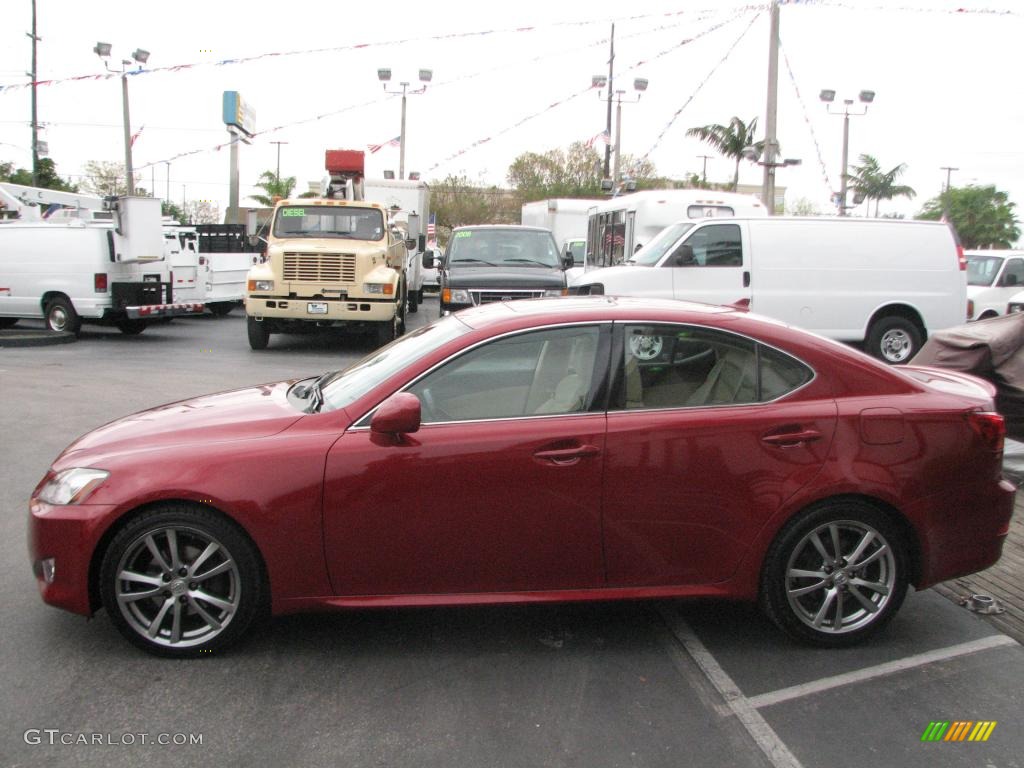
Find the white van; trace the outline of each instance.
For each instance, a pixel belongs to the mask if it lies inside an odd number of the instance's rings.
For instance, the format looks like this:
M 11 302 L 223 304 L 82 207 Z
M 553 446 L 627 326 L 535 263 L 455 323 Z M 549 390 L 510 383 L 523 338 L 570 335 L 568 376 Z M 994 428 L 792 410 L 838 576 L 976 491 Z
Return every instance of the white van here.
M 1007 305 L 1020 291 L 1024 290 L 1024 251 L 1004 250 L 973 250 L 965 252 L 967 263 L 968 320 L 986 319 L 1007 313 Z
M 767 216 L 767 210 L 756 196 L 702 189 L 677 189 L 673 190 L 648 190 L 615 197 L 596 203 L 589 209 L 587 243 L 586 270 L 618 265 L 629 259 L 635 252 L 648 243 L 667 226 L 683 220 L 694 220 L 716 217 L 740 217 Z
M 748 303 L 751 310 L 844 342 L 866 343 L 866 351 L 890 363 L 904 363 L 914 356 L 931 331 L 963 323 L 966 312 L 966 262 L 951 230 L 945 223 L 875 219 L 809 217 L 722 218 L 679 222 L 662 231 L 624 265 L 587 272 L 569 293 L 667 297 L 718 304 Z

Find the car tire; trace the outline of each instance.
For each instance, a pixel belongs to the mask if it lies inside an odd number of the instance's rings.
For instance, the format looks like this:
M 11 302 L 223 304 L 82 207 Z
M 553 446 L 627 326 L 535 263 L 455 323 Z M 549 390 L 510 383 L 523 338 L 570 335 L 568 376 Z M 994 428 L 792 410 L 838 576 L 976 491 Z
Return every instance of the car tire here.
M 897 365 L 909 362 L 920 350 L 922 343 L 922 333 L 914 322 L 902 316 L 887 316 L 878 320 L 871 326 L 867 341 L 867 351 L 873 356 L 889 364 Z
M 148 322 L 144 320 L 128 318 L 124 318 L 117 321 L 116 326 L 124 335 L 137 335 L 142 333 L 148 326 Z
M 68 332 L 78 337 L 81 329 L 81 320 L 69 299 L 61 295 L 50 300 L 46 305 L 44 314 L 47 329 L 54 332 Z
M 375 339 L 377 347 L 381 347 L 393 341 L 400 335 L 399 326 L 399 317 L 396 311 L 395 315 L 391 320 L 375 323 L 375 330 L 376 335 Z
M 265 350 L 269 344 L 270 332 L 265 321 L 258 321 L 251 317 L 247 317 L 247 331 L 250 348 L 255 351 Z
M 253 542 L 235 525 L 211 509 L 191 505 L 163 504 L 132 519 L 114 535 L 104 553 L 99 575 L 101 600 L 117 629 L 130 642 L 149 653 L 166 657 L 194 657 L 222 650 L 238 640 L 267 606 L 267 594 L 259 554 Z
M 908 556 L 901 530 L 886 513 L 860 501 L 829 501 L 810 508 L 793 519 L 779 532 L 767 553 L 762 573 L 760 603 L 767 616 L 790 637 L 809 644 L 827 647 L 843 647 L 856 644 L 882 629 L 898 610 L 905 596 L 908 582 Z

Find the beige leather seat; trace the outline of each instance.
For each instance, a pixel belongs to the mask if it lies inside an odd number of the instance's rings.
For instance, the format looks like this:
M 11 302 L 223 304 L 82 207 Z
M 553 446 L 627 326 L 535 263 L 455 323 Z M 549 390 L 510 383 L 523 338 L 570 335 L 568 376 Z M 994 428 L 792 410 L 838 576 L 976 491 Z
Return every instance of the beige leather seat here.
M 686 405 L 693 406 L 754 402 L 756 398 L 756 386 L 755 355 L 751 352 L 730 350 L 721 355 L 704 382 L 688 399 Z

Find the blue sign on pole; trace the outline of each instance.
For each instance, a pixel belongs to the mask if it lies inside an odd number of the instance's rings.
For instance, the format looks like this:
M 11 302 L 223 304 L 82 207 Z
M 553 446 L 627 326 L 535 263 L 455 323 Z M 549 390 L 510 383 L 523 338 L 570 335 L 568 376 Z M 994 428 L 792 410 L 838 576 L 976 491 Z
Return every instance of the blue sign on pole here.
M 248 136 L 252 136 L 255 131 L 255 112 L 249 105 L 244 103 L 238 91 L 223 91 L 223 121 L 227 126 L 236 128 Z

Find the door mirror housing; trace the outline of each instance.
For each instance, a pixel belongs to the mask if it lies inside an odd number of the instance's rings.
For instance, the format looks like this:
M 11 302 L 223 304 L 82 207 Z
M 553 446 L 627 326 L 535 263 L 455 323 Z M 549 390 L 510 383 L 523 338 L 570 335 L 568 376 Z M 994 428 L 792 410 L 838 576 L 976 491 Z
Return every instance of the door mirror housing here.
M 668 262 L 668 266 L 685 266 L 693 264 L 695 260 L 692 246 L 685 244 L 681 244 L 676 250 Z
M 415 395 L 405 392 L 400 392 L 389 397 L 375 412 L 370 424 L 371 432 L 393 436 L 397 435 L 415 433 L 419 430 L 421 423 L 421 405 L 419 400 Z
M 422 266 L 426 269 L 432 269 L 438 267 L 440 263 L 440 261 L 435 255 L 433 251 L 428 250 L 423 252 L 422 259 Z
M 571 252 L 568 252 L 562 256 L 562 269 L 567 270 L 573 267 L 574 263 L 574 259 Z

